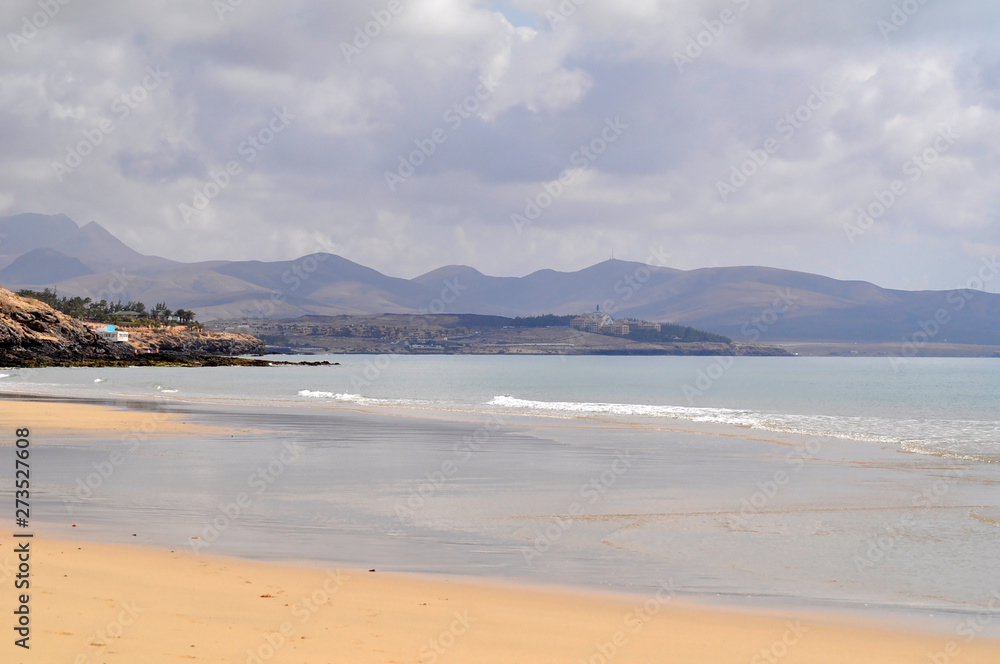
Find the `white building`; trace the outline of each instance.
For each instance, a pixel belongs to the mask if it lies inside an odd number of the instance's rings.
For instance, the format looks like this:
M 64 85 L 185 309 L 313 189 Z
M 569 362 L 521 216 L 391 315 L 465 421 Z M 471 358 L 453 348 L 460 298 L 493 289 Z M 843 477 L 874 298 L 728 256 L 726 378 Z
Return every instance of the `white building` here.
M 589 332 L 619 336 L 628 336 L 630 329 L 629 323 L 625 321 L 615 321 L 612 316 L 607 313 L 600 311 L 599 307 L 595 311 L 579 315 L 571 320 L 570 325 L 571 327 Z
M 129 338 L 129 333 L 126 331 L 116 329 L 116 326 L 112 325 L 108 325 L 97 328 L 96 331 L 100 337 L 109 341 L 128 342 Z
M 590 332 L 599 333 L 603 328 L 614 325 L 614 320 L 609 314 L 599 311 L 595 311 L 579 315 L 571 320 L 570 326 L 575 328 Z

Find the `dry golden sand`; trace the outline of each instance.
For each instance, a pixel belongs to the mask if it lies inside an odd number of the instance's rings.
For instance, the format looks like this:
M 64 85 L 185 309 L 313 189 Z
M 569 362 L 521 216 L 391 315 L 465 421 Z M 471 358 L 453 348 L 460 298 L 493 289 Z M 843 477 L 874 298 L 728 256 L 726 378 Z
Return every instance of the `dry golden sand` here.
M 39 537 L 31 539 L 30 651 L 14 647 L 16 557 L 12 533 L 0 531 L 0 635 L 0 662 L 89 664 L 96 663 L 226 662 L 471 664 L 508 662 L 539 663 L 663 662 L 704 663 L 900 663 L 927 664 L 932 653 L 940 664 L 1000 663 L 1000 644 L 983 639 L 968 643 L 953 634 L 908 633 L 895 626 L 862 625 L 821 617 L 727 611 L 686 604 L 668 595 L 635 598 L 579 592 L 268 564 L 129 546 L 66 542 Z M 149 427 L 150 413 L 83 404 L 0 399 L 2 427 L 32 426 L 34 445 L 43 444 L 45 435 L 126 433 Z M 228 431 L 187 422 L 181 415 L 156 416 L 156 432 L 198 435 Z
M 0 424 L 5 431 L 26 426 L 32 431 L 32 445 L 44 444 L 46 435 L 120 435 L 129 433 L 187 435 L 211 435 L 234 434 L 235 430 L 194 423 L 186 416 L 178 414 L 133 410 L 96 404 L 14 398 L 0 398 Z M 3 444 L 9 444 L 10 440 L 3 440 Z
M 69 542 L 38 538 L 31 541 L 31 650 L 16 649 L 9 625 L 0 648 L 0 661 L 86 664 L 92 662 L 148 663 L 175 662 L 401 663 L 602 662 L 601 648 L 617 663 L 757 663 L 762 650 L 784 664 L 817 663 L 928 663 L 928 653 L 945 653 L 950 640 L 955 655 L 939 661 L 960 664 L 1000 662 L 1000 644 L 982 639 L 970 643 L 951 635 L 910 634 L 885 627 L 854 625 L 827 618 L 741 613 L 689 606 L 664 594 L 660 605 L 650 595 L 649 614 L 643 607 L 644 599 L 553 590 L 267 564 L 128 546 Z M 1 572 L 0 613 L 12 624 L 14 597 L 9 568 Z M 4 560 L 10 566 L 11 533 L 3 533 Z

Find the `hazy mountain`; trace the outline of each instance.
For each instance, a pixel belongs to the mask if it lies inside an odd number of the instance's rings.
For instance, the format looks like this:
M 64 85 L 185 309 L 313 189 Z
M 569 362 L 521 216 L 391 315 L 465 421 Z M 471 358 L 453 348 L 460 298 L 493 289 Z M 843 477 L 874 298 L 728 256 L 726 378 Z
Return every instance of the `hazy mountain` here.
M 477 313 L 521 316 L 527 313 L 549 313 L 566 314 L 592 310 L 599 304 L 608 304 L 604 307 L 612 314 L 634 306 L 640 291 L 664 283 L 680 272 L 670 268 L 654 268 L 641 264 L 610 260 L 569 274 L 552 270 L 541 270 L 520 278 L 502 278 L 486 276 L 471 268 L 463 266 L 450 266 L 430 272 L 414 279 L 432 290 L 457 293 L 455 301 L 447 304 L 446 311 L 450 313 Z
M 28 213 L 7 217 L 0 217 L 0 254 L 11 259 L 38 248 L 50 247 L 53 239 L 70 235 L 79 230 L 77 224 L 64 215 L 48 215 Z
M 131 249 L 96 222 L 90 222 L 75 232 L 59 238 L 48 245 L 68 255 L 77 257 L 96 272 L 119 271 L 125 270 L 142 274 L 153 274 L 165 270 L 180 267 L 182 263 L 158 257 L 143 255 Z
M 64 215 L 45 215 L 28 213 L 0 219 L 0 264 L 6 266 L 19 256 L 36 249 L 45 248 L 55 249 L 63 255 L 77 258 L 93 272 L 130 271 L 139 274 L 153 274 L 165 270 L 180 267 L 182 263 L 158 257 L 140 254 L 126 245 L 96 222 L 91 222 L 80 228 L 75 222 Z M 44 273 L 50 268 L 41 268 Z
M 305 256 L 294 261 L 266 262 L 254 261 L 229 263 L 215 268 L 216 272 L 234 277 L 276 293 L 282 294 L 284 300 L 305 305 L 316 302 L 335 303 L 341 308 L 352 309 L 359 313 L 386 312 L 407 312 L 419 308 L 427 290 L 422 285 L 413 281 L 386 276 L 372 269 L 335 255 L 321 253 Z
M 24 285 L 28 284 L 40 287 L 50 286 L 60 282 L 84 275 L 93 274 L 93 270 L 85 265 L 77 258 L 68 256 L 56 250 L 47 248 L 38 248 L 21 255 L 0 271 L 0 283 L 12 283 Z
M 291 261 L 220 261 L 186 264 L 138 254 L 94 222 L 81 229 L 65 216 L 20 215 L 0 220 L 4 252 L 14 248 L 20 251 L 0 273 L 0 283 L 9 288 L 56 284 L 61 294 L 108 299 L 138 299 L 151 304 L 163 300 L 172 308 L 192 308 L 202 319 L 251 317 L 286 318 L 309 315 L 425 312 L 491 314 L 510 316 L 591 311 L 597 306 L 615 315 L 684 324 L 724 334 L 738 341 L 897 341 L 926 333 L 931 341 L 1000 345 L 1000 296 L 976 291 L 913 292 L 884 289 L 866 282 L 842 281 L 812 274 L 761 267 L 710 268 L 685 271 L 611 259 L 575 272 L 541 270 L 523 277 L 491 277 L 467 266 L 449 265 L 412 279 L 394 278 L 336 255 L 314 254 Z M 63 277 L 55 283 L 22 280 Z

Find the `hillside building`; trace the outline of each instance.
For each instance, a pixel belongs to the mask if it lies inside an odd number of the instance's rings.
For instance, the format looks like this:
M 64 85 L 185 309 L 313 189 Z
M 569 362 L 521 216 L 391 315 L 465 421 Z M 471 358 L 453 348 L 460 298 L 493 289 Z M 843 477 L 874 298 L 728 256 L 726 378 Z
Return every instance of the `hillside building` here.
M 118 330 L 115 325 L 109 325 L 100 327 L 95 330 L 100 337 L 106 340 L 117 342 L 128 342 L 129 338 L 129 332 L 122 330 Z
M 661 324 L 649 321 L 630 319 L 624 319 L 620 322 L 624 322 L 628 324 L 631 330 L 638 331 L 650 331 L 658 333 L 661 332 Z
M 607 333 L 601 328 L 610 327 L 615 323 L 613 319 L 609 314 L 598 311 L 582 314 L 572 319 L 570 323 L 571 327 L 585 331 L 596 333 Z
M 599 306 L 595 311 L 582 314 L 574 318 L 570 322 L 570 326 L 574 328 L 593 333 L 620 336 L 628 336 L 630 329 L 630 323 L 626 320 L 617 321 L 609 314 L 605 312 L 601 312 Z

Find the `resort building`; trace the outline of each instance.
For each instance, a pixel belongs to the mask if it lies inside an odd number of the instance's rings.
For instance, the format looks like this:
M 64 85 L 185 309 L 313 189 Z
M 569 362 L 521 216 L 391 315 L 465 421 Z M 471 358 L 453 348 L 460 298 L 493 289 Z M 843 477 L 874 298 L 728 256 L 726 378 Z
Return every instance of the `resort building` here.
M 628 324 L 631 330 L 636 331 L 650 331 L 658 333 L 661 332 L 661 324 L 653 322 L 633 319 L 624 319 L 619 322 L 624 322 Z
M 593 333 L 626 337 L 631 333 L 643 331 L 656 333 L 657 335 L 661 333 L 661 324 L 654 322 L 629 318 L 615 320 L 609 313 L 602 312 L 598 306 L 597 310 L 577 316 L 570 321 L 570 327 Z
M 627 320 L 615 321 L 611 315 L 600 311 L 599 306 L 595 311 L 582 314 L 574 318 L 570 322 L 570 326 L 574 328 L 593 333 L 621 336 L 627 336 L 630 331 L 630 324 Z
M 601 329 L 610 326 L 614 324 L 614 320 L 609 314 L 598 311 L 582 314 L 572 319 L 570 323 L 571 327 L 585 331 L 596 333 L 607 333 Z
M 100 327 L 95 330 L 100 337 L 106 340 L 121 342 L 128 342 L 129 338 L 129 332 L 122 330 L 118 330 L 115 325 L 109 325 Z

